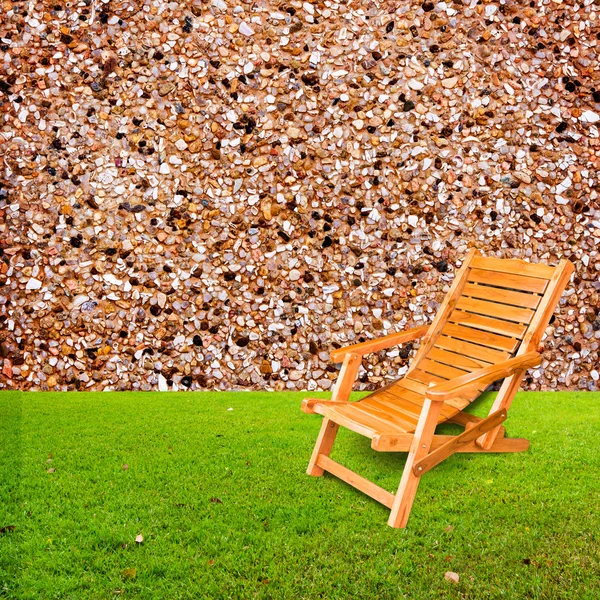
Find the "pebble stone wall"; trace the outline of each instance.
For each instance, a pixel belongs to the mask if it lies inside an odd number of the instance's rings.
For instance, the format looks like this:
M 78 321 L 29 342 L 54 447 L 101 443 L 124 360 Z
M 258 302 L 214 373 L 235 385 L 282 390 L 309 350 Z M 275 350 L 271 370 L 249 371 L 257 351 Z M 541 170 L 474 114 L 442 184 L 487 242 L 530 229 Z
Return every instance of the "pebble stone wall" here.
M 158 0 L 0 1 L 0 388 L 44 390 L 329 389 L 338 372 L 327 358 L 333 348 L 430 321 L 469 248 L 478 248 L 485 255 L 554 263 L 565 256 L 577 269 L 544 340 L 544 363 L 526 377 L 526 389 L 597 389 L 600 369 L 600 203 L 600 5 L 592 0 L 462 1 L 437 2 L 329 0 L 316 2 L 200 0 L 167 3 Z M 375 387 L 405 372 L 412 350 L 407 347 L 366 357 L 359 375 L 361 390 Z

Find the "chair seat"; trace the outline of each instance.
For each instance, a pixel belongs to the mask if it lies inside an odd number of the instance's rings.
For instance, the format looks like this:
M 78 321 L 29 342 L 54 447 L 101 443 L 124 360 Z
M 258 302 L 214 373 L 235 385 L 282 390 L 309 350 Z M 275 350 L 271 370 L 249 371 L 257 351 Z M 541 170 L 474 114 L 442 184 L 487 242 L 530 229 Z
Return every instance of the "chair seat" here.
M 410 379 L 404 378 L 384 388 L 373 393 L 359 401 L 346 403 L 338 405 L 315 404 L 314 411 L 351 430 L 371 438 L 380 435 L 392 435 L 402 433 L 411 433 L 415 431 L 425 398 L 424 391 L 428 388 Z M 452 417 L 469 404 L 472 399 L 462 397 L 452 401 L 452 405 L 444 404 L 438 423 L 443 423 Z

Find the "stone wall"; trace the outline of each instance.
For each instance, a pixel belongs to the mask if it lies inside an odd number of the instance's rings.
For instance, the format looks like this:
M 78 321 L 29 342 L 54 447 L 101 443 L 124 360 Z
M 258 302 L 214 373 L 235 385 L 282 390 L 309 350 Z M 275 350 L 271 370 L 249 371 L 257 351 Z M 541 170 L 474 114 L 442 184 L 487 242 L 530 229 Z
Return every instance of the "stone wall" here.
M 3 0 L 0 35 L 0 387 L 24 389 L 329 389 L 337 373 L 327 355 L 335 347 L 430 321 L 469 248 L 478 248 L 486 255 L 555 263 L 569 257 L 577 269 L 544 340 L 544 364 L 527 376 L 527 389 L 598 388 L 600 260 L 599 150 L 598 5 L 593 3 L 395 2 L 257 2 L 197 1 L 193 4 L 155 2 L 27 3 Z M 364 361 L 359 387 L 367 390 L 405 371 L 410 348 L 372 355 Z

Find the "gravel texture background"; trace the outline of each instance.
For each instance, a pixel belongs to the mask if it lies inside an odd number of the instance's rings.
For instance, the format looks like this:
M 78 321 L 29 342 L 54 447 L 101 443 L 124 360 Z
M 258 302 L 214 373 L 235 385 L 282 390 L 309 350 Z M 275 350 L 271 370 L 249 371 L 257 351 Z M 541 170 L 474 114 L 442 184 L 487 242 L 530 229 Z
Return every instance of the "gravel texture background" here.
M 577 269 L 546 336 L 543 366 L 528 374 L 526 389 L 598 388 L 600 329 L 599 77 L 600 7 L 592 1 L 478 2 L 233 2 L 218 0 L 183 3 L 152 1 L 0 2 L 0 389 L 329 389 L 338 371 L 328 362 L 328 351 L 335 347 L 430 321 L 469 247 L 488 255 L 554 263 L 566 256 Z M 407 369 L 410 348 L 366 357 L 358 388 L 376 387 Z

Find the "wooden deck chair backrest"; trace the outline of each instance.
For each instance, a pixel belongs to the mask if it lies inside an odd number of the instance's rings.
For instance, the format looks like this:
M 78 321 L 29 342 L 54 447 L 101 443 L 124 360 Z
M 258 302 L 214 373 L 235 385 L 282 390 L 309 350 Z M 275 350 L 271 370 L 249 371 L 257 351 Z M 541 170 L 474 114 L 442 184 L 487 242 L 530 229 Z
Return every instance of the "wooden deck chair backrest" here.
M 432 324 L 423 339 L 419 350 L 412 363 L 410 371 L 421 370 L 434 374 L 441 369 L 447 376 L 449 366 L 471 371 L 495 364 L 536 349 L 551 318 L 557 302 L 573 270 L 572 264 L 564 259 L 557 267 L 540 264 L 535 264 L 515 259 L 502 259 L 483 257 L 473 250 L 466 258 L 453 283 L 452 287 Z

